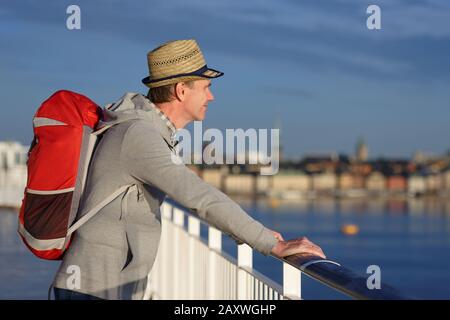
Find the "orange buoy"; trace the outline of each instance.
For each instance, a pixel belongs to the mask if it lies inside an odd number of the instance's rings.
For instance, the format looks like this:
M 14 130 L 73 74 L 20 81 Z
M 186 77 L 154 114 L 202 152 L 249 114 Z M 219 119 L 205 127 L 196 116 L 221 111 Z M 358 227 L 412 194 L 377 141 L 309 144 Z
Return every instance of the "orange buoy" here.
M 357 234 L 359 231 L 359 226 L 358 226 L 355 224 L 346 224 L 341 227 L 341 231 L 343 234 L 352 236 Z
M 271 208 L 275 208 L 279 206 L 280 204 L 279 200 L 275 198 L 271 198 L 270 201 L 270 206 Z

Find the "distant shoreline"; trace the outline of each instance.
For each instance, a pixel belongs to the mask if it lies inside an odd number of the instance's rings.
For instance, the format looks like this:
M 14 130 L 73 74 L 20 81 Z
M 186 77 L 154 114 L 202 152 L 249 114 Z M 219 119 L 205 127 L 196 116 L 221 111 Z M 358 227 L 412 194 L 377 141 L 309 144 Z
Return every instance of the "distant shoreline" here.
M 406 194 L 371 196 L 349 197 L 336 197 L 329 195 L 322 195 L 312 198 L 304 197 L 283 199 L 264 195 L 259 195 L 255 196 L 244 194 L 229 194 L 228 196 L 242 206 L 260 206 L 269 208 L 275 210 L 280 207 L 296 207 L 300 211 L 308 210 L 314 208 L 331 212 L 342 212 L 355 210 L 364 212 L 366 211 L 381 210 L 387 212 L 397 213 L 422 212 L 424 213 L 429 212 L 446 214 L 450 214 L 450 198 L 445 196 L 435 195 L 424 195 L 417 197 L 413 197 Z M 20 206 L 0 205 L 0 212 L 15 213 L 18 217 L 20 210 Z

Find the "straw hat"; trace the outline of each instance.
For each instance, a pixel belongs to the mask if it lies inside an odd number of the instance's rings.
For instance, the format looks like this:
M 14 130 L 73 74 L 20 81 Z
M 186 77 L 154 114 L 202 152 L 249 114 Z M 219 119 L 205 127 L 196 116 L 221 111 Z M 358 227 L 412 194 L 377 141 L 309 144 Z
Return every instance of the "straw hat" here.
M 217 78 L 224 74 L 221 72 L 207 67 L 206 62 L 200 49 L 196 41 L 192 40 L 179 40 L 168 42 L 151 51 L 147 54 L 149 73 L 150 75 L 142 80 L 144 84 L 151 88 L 162 86 L 179 82 L 193 80 Z

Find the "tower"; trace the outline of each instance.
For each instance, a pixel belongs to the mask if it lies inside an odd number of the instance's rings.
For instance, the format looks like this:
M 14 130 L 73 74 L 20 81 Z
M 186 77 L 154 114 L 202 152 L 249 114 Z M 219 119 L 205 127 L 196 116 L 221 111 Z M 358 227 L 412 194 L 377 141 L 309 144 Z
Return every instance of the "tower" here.
M 363 162 L 368 160 L 368 153 L 369 151 L 367 146 L 364 141 L 363 137 L 360 137 L 358 140 L 356 147 L 356 160 L 360 162 Z

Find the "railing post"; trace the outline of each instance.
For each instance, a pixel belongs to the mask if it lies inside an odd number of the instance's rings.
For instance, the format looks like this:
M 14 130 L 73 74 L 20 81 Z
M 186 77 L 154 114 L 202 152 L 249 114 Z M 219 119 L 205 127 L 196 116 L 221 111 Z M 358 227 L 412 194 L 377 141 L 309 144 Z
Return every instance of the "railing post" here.
M 188 271 L 189 277 L 188 281 L 189 293 L 189 299 L 194 299 L 198 298 L 196 294 L 196 287 L 198 279 L 195 276 L 197 272 L 196 263 L 198 266 L 198 256 L 196 256 L 195 246 L 196 242 L 200 237 L 200 221 L 196 218 L 192 216 L 188 216 L 188 231 L 190 236 L 189 241 L 189 264 Z
M 247 287 L 247 277 L 248 279 L 247 273 L 244 269 L 248 270 L 253 268 L 253 251 L 251 247 L 246 244 L 239 244 L 238 247 L 238 267 L 237 298 L 240 300 L 246 299 L 250 299 L 249 296 L 252 292 Z
M 171 239 L 171 235 L 172 211 L 173 207 L 167 203 L 163 203 L 161 207 L 162 227 L 161 239 L 160 240 L 162 245 L 160 249 L 160 275 L 159 292 L 161 299 L 169 299 L 171 294 L 172 286 L 171 278 L 173 273 L 172 266 L 173 265 L 170 260 L 170 256 L 171 246 L 173 239 Z
M 185 291 L 183 286 L 184 280 L 180 277 L 181 269 L 183 264 L 180 247 L 181 243 L 181 234 L 184 230 L 179 229 L 184 227 L 184 212 L 177 208 L 173 208 L 173 221 L 174 225 L 180 228 L 174 228 L 174 233 L 173 237 L 174 245 L 173 256 L 174 256 L 173 260 L 174 264 L 173 285 L 174 290 L 173 299 L 181 299 Z
M 292 299 L 301 299 L 301 271 L 298 269 L 283 261 L 283 296 Z
M 216 262 L 217 258 L 217 253 L 210 249 L 209 256 L 208 273 L 209 274 L 208 289 L 209 289 L 208 294 L 208 299 L 218 299 L 217 295 L 219 279 L 218 278 L 218 269 L 217 271 L 218 266 Z M 216 250 L 220 252 L 222 249 L 222 233 L 217 229 L 209 225 L 208 232 L 208 242 L 209 248 Z

